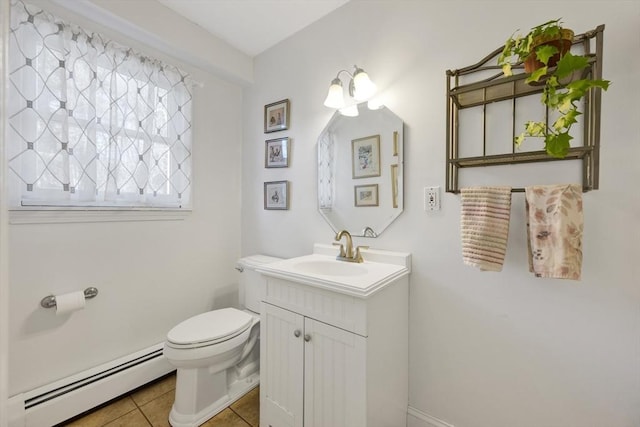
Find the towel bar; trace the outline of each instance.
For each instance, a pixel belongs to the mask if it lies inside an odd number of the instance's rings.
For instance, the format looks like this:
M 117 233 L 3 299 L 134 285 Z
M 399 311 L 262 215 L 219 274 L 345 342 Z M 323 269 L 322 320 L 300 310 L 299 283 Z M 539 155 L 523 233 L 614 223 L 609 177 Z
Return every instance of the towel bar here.
M 526 191 L 525 188 L 515 188 L 515 187 L 511 189 L 511 193 L 523 193 Z M 453 191 L 448 191 L 455 194 L 460 194 L 460 190 L 458 189 Z M 586 192 L 590 190 L 592 188 L 583 187 L 583 192 Z
M 52 308 L 56 307 L 56 298 L 53 294 L 48 296 L 44 297 L 41 301 L 40 305 L 44 308 Z M 88 287 L 83 291 L 85 299 L 90 299 L 95 297 L 98 293 L 98 289 L 94 287 Z

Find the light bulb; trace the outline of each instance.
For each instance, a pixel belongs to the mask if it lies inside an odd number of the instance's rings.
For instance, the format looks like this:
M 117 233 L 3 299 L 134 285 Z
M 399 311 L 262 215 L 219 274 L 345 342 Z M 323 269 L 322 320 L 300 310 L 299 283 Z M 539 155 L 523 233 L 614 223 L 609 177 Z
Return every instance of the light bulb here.
M 362 101 L 366 100 L 375 94 L 377 89 L 374 83 L 370 79 L 366 72 L 362 69 L 356 68 L 353 79 L 354 90 L 353 95 L 354 99 L 358 101 Z
M 343 108 L 345 104 L 344 100 L 342 82 L 337 78 L 332 81 L 329 89 L 328 94 L 324 102 L 324 105 L 330 108 L 338 109 Z

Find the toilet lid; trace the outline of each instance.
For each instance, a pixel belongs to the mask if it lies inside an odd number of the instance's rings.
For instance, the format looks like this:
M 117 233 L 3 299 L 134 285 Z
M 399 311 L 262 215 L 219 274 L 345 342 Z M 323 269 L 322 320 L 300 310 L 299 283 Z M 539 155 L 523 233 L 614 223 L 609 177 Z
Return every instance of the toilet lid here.
M 167 339 L 170 343 L 181 345 L 200 344 L 212 341 L 223 341 L 231 338 L 239 334 L 251 326 L 253 318 L 250 314 L 233 308 L 225 308 L 200 314 L 186 320 L 182 322 L 170 330 L 167 335 Z

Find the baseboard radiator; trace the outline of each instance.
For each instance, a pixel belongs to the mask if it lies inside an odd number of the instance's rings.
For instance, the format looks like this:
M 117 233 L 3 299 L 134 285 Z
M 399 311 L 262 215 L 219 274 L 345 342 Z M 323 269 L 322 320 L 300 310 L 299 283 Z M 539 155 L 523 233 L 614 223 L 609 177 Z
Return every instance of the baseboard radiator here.
M 143 350 L 30 391 L 13 396 L 9 400 L 9 427 L 49 427 L 62 422 L 145 384 L 174 370 L 162 353 L 163 342 Z

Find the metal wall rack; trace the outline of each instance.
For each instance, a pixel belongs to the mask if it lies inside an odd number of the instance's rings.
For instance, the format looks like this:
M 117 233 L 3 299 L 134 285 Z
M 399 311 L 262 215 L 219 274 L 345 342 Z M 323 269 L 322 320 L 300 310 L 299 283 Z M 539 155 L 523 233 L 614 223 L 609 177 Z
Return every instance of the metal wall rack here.
M 544 151 L 515 152 L 515 146 L 510 153 L 491 155 L 487 155 L 486 126 L 486 108 L 489 103 L 512 100 L 512 134 L 516 135 L 516 126 L 523 125 L 515 123 L 517 98 L 535 95 L 542 93 L 542 86 L 533 86 L 524 82 L 527 76 L 521 63 L 512 68 L 524 71 L 509 77 L 504 77 L 501 68 L 497 64 L 497 56 L 502 52 L 502 45 L 477 63 L 457 70 L 447 70 L 447 139 L 446 192 L 459 193 L 459 168 L 467 168 L 537 162 L 572 160 L 578 159 L 582 160 L 582 178 L 583 192 L 598 189 L 599 177 L 599 156 L 601 89 L 592 89 L 584 99 L 584 104 L 581 108 L 583 124 L 583 146 L 572 147 L 566 157 L 562 159 L 553 158 Z M 482 107 L 483 125 L 483 155 L 472 157 L 459 157 L 459 110 L 478 106 Z M 581 75 L 594 79 L 602 79 L 603 24 L 594 29 L 574 37 L 573 45 L 583 49 L 581 53 L 589 57 L 589 65 Z M 524 188 L 513 188 L 512 192 L 523 192 Z M 465 84 L 459 84 L 464 75 Z M 595 52 L 592 50 L 595 38 Z M 494 73 L 486 79 L 487 73 Z M 548 121 L 548 110 L 545 115 Z

